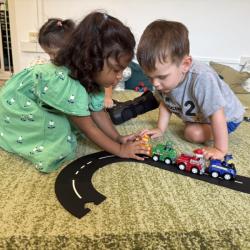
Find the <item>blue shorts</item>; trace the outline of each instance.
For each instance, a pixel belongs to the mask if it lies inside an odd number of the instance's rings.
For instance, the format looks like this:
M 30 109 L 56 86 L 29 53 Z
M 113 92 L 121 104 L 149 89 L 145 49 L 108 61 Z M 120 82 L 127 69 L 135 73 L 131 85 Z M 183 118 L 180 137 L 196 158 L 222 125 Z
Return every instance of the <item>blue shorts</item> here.
M 227 124 L 228 130 L 228 134 L 230 134 L 230 133 L 235 131 L 237 128 L 242 122 L 236 123 L 232 122 L 228 122 Z M 212 125 L 210 123 L 207 124 Z
M 228 134 L 229 134 L 237 129 L 237 127 L 243 122 L 236 123 L 232 122 L 228 122 L 230 123 L 227 123 L 228 130 Z

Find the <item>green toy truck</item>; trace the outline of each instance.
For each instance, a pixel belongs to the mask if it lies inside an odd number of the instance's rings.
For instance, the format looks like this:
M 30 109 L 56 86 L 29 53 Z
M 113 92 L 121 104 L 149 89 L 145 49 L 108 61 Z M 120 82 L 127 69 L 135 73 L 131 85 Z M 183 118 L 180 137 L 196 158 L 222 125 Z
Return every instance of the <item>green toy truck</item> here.
M 168 141 L 166 145 L 159 144 L 155 147 L 152 150 L 152 159 L 155 161 L 159 161 L 157 160 L 163 161 L 167 164 L 172 164 L 176 163 L 177 157 L 177 153 L 175 149 L 173 149 L 173 145 L 175 145 L 170 141 Z

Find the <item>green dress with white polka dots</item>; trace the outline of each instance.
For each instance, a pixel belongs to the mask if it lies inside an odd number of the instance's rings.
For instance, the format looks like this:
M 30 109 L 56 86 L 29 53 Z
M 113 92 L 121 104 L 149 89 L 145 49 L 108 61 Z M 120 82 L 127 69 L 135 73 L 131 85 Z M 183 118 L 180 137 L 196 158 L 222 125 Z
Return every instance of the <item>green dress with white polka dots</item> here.
M 90 116 L 90 110 L 97 111 L 102 110 L 105 96 L 105 90 L 101 87 L 101 92 L 90 94 L 87 93 L 85 88 L 77 81 L 72 79 L 68 76 L 69 70 L 65 67 L 60 67 L 50 64 L 38 65 L 23 70 L 14 76 L 5 84 L 0 93 L 0 147 L 12 153 L 17 153 L 32 162 L 37 169 L 43 172 L 49 173 L 57 169 L 62 163 L 74 158 L 77 145 L 77 138 L 83 136 L 71 119 L 69 115 L 82 116 Z

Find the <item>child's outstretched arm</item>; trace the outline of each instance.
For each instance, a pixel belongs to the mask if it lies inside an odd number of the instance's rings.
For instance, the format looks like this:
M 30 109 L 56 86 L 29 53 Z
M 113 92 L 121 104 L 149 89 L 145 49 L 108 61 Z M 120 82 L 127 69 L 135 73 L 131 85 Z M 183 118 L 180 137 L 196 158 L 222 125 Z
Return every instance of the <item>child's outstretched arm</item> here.
M 224 112 L 224 108 L 221 108 L 209 117 L 211 125 L 211 128 L 213 136 L 214 142 L 214 146 L 203 149 L 204 157 L 206 160 L 213 159 L 224 159 L 224 156 L 227 154 L 228 150 L 228 131 L 226 118 Z
M 106 112 L 103 110 L 99 111 L 91 111 L 91 116 L 93 120 L 95 123 L 99 128 L 104 133 L 110 138 L 118 143 L 124 143 L 135 140 L 139 135 L 139 133 L 128 135 L 130 136 L 121 136 L 115 128 Z
M 158 138 L 156 137 L 161 137 L 166 130 L 168 126 L 168 124 L 170 120 L 172 112 L 168 109 L 167 105 L 162 101 L 160 102 L 159 111 L 159 115 L 157 128 L 149 130 L 148 129 L 144 129 L 140 131 L 140 136 L 149 135 L 151 135 L 151 139 Z
M 105 88 L 105 97 L 104 104 L 104 108 L 112 108 L 113 106 L 112 94 L 113 90 L 112 86 L 108 88 Z
M 120 157 L 125 158 L 132 158 L 138 160 L 143 160 L 145 159 L 136 155 L 137 154 L 141 154 L 148 155 L 150 148 L 139 145 L 142 144 L 147 144 L 141 140 L 140 141 L 130 142 L 124 144 L 120 144 L 121 141 L 124 141 L 124 139 L 116 130 L 114 127 L 105 111 L 101 110 L 102 111 L 92 112 L 90 116 L 70 116 L 74 122 L 86 137 L 90 139 L 91 141 L 104 150 Z M 93 120 L 100 127 L 100 129 L 95 126 Z M 125 139 L 126 140 L 136 136 L 130 136 Z M 94 118 L 92 120 L 91 116 Z

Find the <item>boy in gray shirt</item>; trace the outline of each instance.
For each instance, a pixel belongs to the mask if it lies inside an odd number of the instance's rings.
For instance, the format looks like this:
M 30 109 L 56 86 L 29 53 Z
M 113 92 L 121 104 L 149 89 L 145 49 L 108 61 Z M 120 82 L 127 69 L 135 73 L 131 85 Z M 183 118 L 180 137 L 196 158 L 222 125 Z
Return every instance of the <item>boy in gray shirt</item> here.
M 189 41 L 187 28 L 182 23 L 163 20 L 156 20 L 147 26 L 139 42 L 137 53 L 137 59 L 143 71 L 148 77 L 151 83 L 162 98 L 159 109 L 158 127 L 150 130 L 144 129 L 140 132 L 142 137 L 147 134 L 152 134 L 152 139 L 162 136 L 167 128 L 172 112 L 187 124 L 185 131 L 185 137 L 189 142 L 196 143 L 203 143 L 214 140 L 214 146 L 203 149 L 204 159 L 223 159 L 228 150 L 228 135 L 238 127 L 242 121 L 245 110 L 240 102 L 225 82 L 221 80 L 215 71 L 209 66 L 193 59 L 189 55 Z

